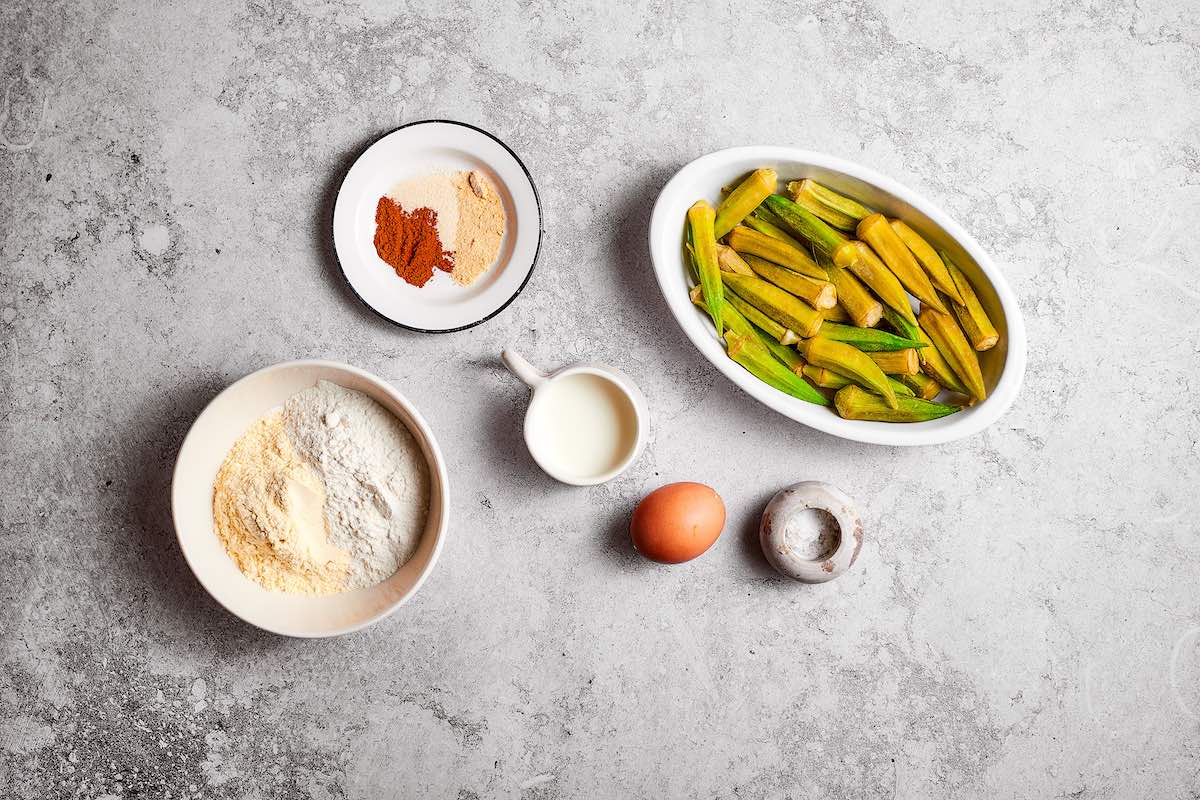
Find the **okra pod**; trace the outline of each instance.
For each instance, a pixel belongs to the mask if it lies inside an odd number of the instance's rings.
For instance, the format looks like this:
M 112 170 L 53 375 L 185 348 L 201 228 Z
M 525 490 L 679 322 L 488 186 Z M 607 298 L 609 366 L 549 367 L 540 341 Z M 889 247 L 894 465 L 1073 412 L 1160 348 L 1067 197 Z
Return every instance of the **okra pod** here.
M 761 207 L 743 220 L 743 224 L 764 234 L 780 240 L 792 246 L 801 251 L 806 251 L 807 247 L 801 242 L 793 237 L 779 225 L 761 213 L 765 210 L 765 205 Z
M 925 270 L 934 287 L 948 295 L 955 302 L 963 301 L 943 260 L 927 241 L 901 220 L 894 219 L 889 222 L 892 229 Z
M 896 401 L 895 391 L 888 381 L 886 376 L 868 355 L 847 344 L 818 336 L 801 341 L 797 347 L 812 365 L 831 369 L 844 375 L 864 387 L 883 396 L 888 405 L 894 408 Z
M 946 389 L 965 395 L 969 394 L 968 390 L 958 378 L 948 361 L 944 358 L 927 334 L 915 322 L 911 322 L 891 309 L 885 309 L 884 314 L 887 321 L 899 333 L 907 338 L 923 343 L 926 346 L 918 349 L 918 358 L 924 371 Z
M 834 389 L 839 389 L 852 383 L 851 379 L 830 369 L 806 364 L 802 369 L 802 374 L 819 388 Z M 898 396 L 914 396 L 914 391 L 900 381 L 888 376 L 888 381 Z
M 859 220 L 871 214 L 871 210 L 853 200 L 825 187 L 813 180 L 807 178 L 800 181 L 788 182 L 787 187 L 795 202 L 832 226 L 844 231 L 853 231 Z
M 821 405 L 828 405 L 830 400 L 805 380 L 782 364 L 770 353 L 759 339 L 742 335 L 732 331 L 726 334 L 727 352 L 731 358 L 765 383 L 781 391 L 805 401 Z
M 722 271 L 731 272 L 744 275 L 754 275 L 754 272 L 741 256 L 732 248 L 727 245 L 718 243 L 717 248 L 718 264 Z
M 871 328 L 878 323 L 883 312 L 883 306 L 851 272 L 838 266 L 827 256 L 818 253 L 818 264 L 825 269 L 830 281 L 834 284 L 840 306 L 844 308 L 849 319 L 856 325 L 862 328 Z M 827 315 L 826 319 L 834 319 Z
M 864 328 L 832 322 L 826 316 L 826 322 L 822 325 L 820 336 L 849 344 L 864 352 L 902 351 L 907 349 L 924 347 L 923 343 L 905 338 L 886 331 L 870 328 Z
M 953 317 L 930 307 L 922 306 L 918 319 L 919 324 L 968 390 L 971 397 L 976 400 L 983 400 L 987 396 L 977 355 Z
M 734 292 L 726 292 L 724 297 L 727 307 L 731 306 L 753 323 L 757 327 L 784 345 L 792 345 L 801 338 L 792 330 L 781 324 L 745 300 Z
M 852 384 L 839 390 L 835 396 L 834 402 L 837 413 L 845 419 L 890 422 L 915 422 L 928 421 L 946 416 L 960 410 L 958 406 L 937 403 L 915 397 L 899 396 L 894 404 L 887 404 L 884 398 L 868 392 Z
M 987 351 L 999 342 L 999 335 L 982 306 L 969 281 L 959 268 L 943 252 L 942 257 L 950 275 L 962 298 L 962 302 L 952 302 L 953 310 L 968 340 L 977 351 Z
M 851 247 L 838 251 L 834 258 L 835 264 L 852 272 L 868 286 L 883 303 L 906 317 L 915 321 L 915 317 L 907 294 L 899 281 L 868 245 L 860 241 L 852 241 Z
M 783 222 L 803 239 L 811 244 L 817 251 L 833 258 L 837 261 L 836 255 L 847 248 L 849 240 L 845 235 L 834 229 L 809 211 L 788 198 L 774 193 L 764 201 L 766 206 L 780 218 Z
M 791 294 L 760 278 L 738 275 L 730 273 L 722 273 L 721 277 L 730 289 L 778 323 L 804 337 L 815 336 L 824 321 L 821 313 Z
M 799 297 L 817 309 L 822 310 L 831 308 L 837 304 L 836 290 L 832 283 L 822 280 L 816 280 L 805 275 L 785 268 L 753 255 L 747 255 L 743 261 L 751 268 L 752 272 Z
M 913 375 L 920 371 L 920 365 L 916 349 L 911 348 L 900 350 L 881 352 L 867 352 L 868 357 L 887 375 Z
M 729 233 L 727 239 L 729 245 L 741 255 L 755 255 L 814 278 L 825 280 L 826 276 L 807 253 L 780 240 L 744 226 L 738 226 Z
M 914 395 L 922 399 L 931 400 L 941 392 L 942 387 L 936 380 L 922 372 L 916 374 L 899 376 L 898 380 L 912 391 Z
M 805 364 L 803 359 L 795 349 L 780 343 L 767 333 L 757 328 L 730 303 L 730 297 L 728 294 L 723 300 L 724 305 L 722 316 L 727 334 L 731 332 L 745 336 L 758 338 L 777 359 L 798 375 Z M 693 303 L 701 307 L 705 306 L 702 288 L 696 285 L 689 294 Z
M 719 339 L 723 332 L 723 323 L 721 317 L 723 286 L 721 280 L 713 225 L 716 212 L 706 200 L 699 200 L 690 207 L 687 214 L 688 222 L 687 235 L 698 277 L 708 303 L 707 308 L 712 319 Z
M 756 208 L 764 199 L 775 191 L 777 182 L 777 173 L 771 169 L 766 168 L 755 170 L 721 201 L 716 211 L 714 230 L 716 238 L 723 237 Z
M 858 238 L 868 244 L 899 280 L 903 287 L 920 301 L 944 313 L 948 312 L 925 272 L 917 262 L 913 255 L 889 224 L 888 220 L 881 214 L 873 214 L 860 221 L 857 227 Z

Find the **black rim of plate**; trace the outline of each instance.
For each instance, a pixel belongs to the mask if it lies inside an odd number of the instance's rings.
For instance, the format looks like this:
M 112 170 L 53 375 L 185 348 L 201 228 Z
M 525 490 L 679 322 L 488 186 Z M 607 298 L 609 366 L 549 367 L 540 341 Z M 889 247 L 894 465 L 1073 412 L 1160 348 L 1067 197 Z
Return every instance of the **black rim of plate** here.
M 458 327 L 445 329 L 428 329 L 405 324 L 388 316 L 369 303 L 355 288 L 349 279 L 337 250 L 336 241 L 331 242 L 333 254 L 344 282 L 357 299 L 375 315 L 397 327 L 419 333 L 438 334 L 453 333 L 477 326 L 491 319 L 502 312 L 520 295 L 532 276 L 538 260 L 544 232 L 542 210 L 539 193 L 535 182 L 529 170 L 517 154 L 503 141 L 488 131 L 468 123 L 453 120 L 437 119 L 427 119 L 404 124 L 381 134 L 366 145 L 355 158 L 338 187 L 331 212 L 331 240 L 334 220 L 346 178 L 367 151 L 384 138 L 406 128 L 431 124 L 446 124 L 460 126 L 482 134 L 493 140 L 509 153 L 524 173 L 532 189 L 538 214 L 537 241 L 531 263 L 522 282 L 511 295 L 497 308 L 482 318 Z

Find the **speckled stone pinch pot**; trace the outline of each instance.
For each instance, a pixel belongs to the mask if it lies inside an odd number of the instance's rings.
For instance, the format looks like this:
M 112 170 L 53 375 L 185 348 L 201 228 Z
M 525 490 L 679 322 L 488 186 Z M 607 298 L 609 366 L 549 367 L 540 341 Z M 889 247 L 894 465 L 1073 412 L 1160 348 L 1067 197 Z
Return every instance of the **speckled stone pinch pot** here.
M 806 481 L 794 484 L 778 492 L 768 504 L 763 513 L 760 528 L 760 541 L 765 556 L 775 569 L 785 576 L 806 583 L 823 583 L 838 577 L 854 563 L 862 546 L 863 532 L 861 521 L 851 499 L 837 487 L 818 481 Z

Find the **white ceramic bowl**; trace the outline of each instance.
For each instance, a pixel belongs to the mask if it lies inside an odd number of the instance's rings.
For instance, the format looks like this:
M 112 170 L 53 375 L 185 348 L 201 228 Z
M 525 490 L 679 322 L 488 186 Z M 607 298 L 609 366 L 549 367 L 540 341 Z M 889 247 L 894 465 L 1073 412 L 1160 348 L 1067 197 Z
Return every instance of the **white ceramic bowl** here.
M 996 421 L 1010 406 L 1020 390 L 1026 364 L 1026 338 L 1023 320 L 1015 296 L 993 262 L 969 233 L 932 202 L 892 180 L 869 169 L 835 157 L 790 147 L 756 146 L 727 149 L 706 155 L 686 165 L 667 183 L 657 199 L 650 221 L 649 245 L 656 277 L 670 310 L 690 340 L 720 372 L 760 402 L 801 423 L 841 438 L 884 445 L 926 445 L 946 442 L 974 434 Z M 833 410 L 796 399 L 759 381 L 727 356 L 707 316 L 694 307 L 688 295 L 689 283 L 681 252 L 687 207 L 702 197 L 717 205 L 721 187 L 757 167 L 775 168 L 782 179 L 810 177 L 891 217 L 902 218 L 936 248 L 946 250 L 971 281 L 983 305 L 1001 335 L 1000 344 L 979 356 L 989 395 L 986 400 L 956 414 L 933 421 L 901 424 L 841 419 Z
M 442 454 L 427 424 L 412 404 L 383 379 L 349 365 L 326 361 L 293 361 L 267 367 L 238 380 L 213 399 L 194 422 L 180 449 L 173 477 L 172 510 L 177 536 L 185 559 L 204 588 L 231 613 L 256 626 L 278 634 L 299 637 L 325 637 L 356 631 L 388 615 L 416 593 L 435 565 L 442 546 L 448 519 L 448 481 Z M 321 379 L 365 393 L 398 417 L 410 430 L 424 453 L 430 472 L 430 507 L 425 531 L 414 555 L 400 570 L 378 585 L 329 596 L 313 597 L 271 592 L 243 575 L 225 551 L 215 532 L 212 508 L 213 485 L 217 473 L 230 448 L 252 423 L 299 391 L 315 385 Z

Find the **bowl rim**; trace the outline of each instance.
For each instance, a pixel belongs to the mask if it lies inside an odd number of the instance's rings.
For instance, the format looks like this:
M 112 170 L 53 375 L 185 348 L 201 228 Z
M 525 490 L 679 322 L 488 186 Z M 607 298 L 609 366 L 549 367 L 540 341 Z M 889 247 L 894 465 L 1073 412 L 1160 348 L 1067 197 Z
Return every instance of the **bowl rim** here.
M 420 590 L 437 564 L 445 541 L 449 520 L 449 483 L 444 456 L 427 422 L 413 404 L 389 382 L 370 372 L 344 362 L 320 359 L 297 359 L 277 363 L 255 370 L 234 381 L 209 400 L 193 421 L 180 445 L 172 472 L 171 495 L 171 516 L 177 543 L 191 572 L 211 598 L 229 613 L 247 624 L 276 635 L 306 639 L 330 638 L 359 631 L 393 614 Z M 178 496 L 181 482 L 181 467 L 190 441 L 196 436 L 198 423 L 220 399 L 251 379 L 273 372 L 294 368 L 316 368 L 338 370 L 356 375 L 385 393 L 407 413 L 415 431 L 423 438 L 429 453 L 427 460 L 433 482 L 441 494 L 441 511 L 439 523 L 433 531 L 434 541 L 427 563 L 407 592 L 379 611 L 359 622 L 318 633 L 298 632 L 248 619 L 221 599 L 214 591 L 194 561 L 181 530 Z M 400 420 L 408 427 L 409 420 Z
M 1023 317 L 1015 294 L 989 255 L 961 225 L 939 206 L 917 192 L 872 169 L 835 156 L 794 147 L 775 145 L 755 145 L 729 148 L 702 155 L 681 167 L 666 183 L 655 200 L 648 229 L 648 241 L 653 271 L 669 310 L 689 340 L 723 375 L 764 405 L 804 425 L 840 438 L 871 444 L 913 446 L 947 443 L 977 433 L 998 420 L 1012 405 L 1022 385 L 1027 359 L 1027 342 Z M 924 214 L 972 258 L 995 292 L 1007 325 L 1007 351 L 999 379 L 987 398 L 976 406 L 938 421 L 900 424 L 843 419 L 827 407 L 804 403 L 760 382 L 724 355 L 710 327 L 705 327 L 689 299 L 686 305 L 671 295 L 684 274 L 681 256 L 670 257 L 680 249 L 683 214 L 676 216 L 673 207 L 679 188 L 703 174 L 741 160 L 796 162 L 837 173 L 869 185 Z

